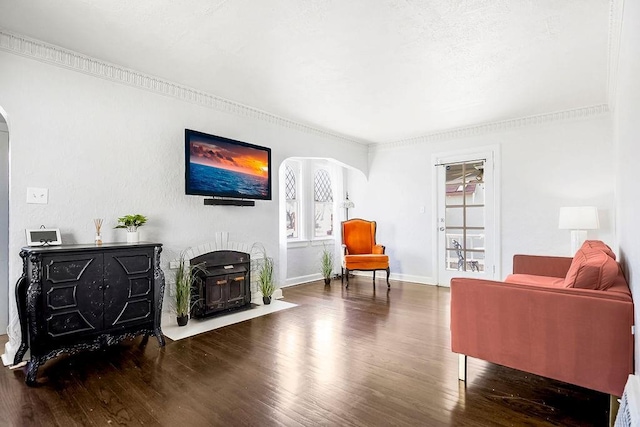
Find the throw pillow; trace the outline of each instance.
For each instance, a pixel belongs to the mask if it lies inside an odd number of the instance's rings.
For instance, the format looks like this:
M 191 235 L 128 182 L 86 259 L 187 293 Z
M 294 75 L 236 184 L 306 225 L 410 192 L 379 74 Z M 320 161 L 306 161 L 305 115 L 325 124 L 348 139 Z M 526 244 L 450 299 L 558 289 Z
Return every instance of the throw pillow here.
M 614 284 L 618 275 L 619 268 L 617 262 L 602 250 L 582 247 L 578 251 L 574 257 L 564 282 L 564 286 L 578 288 L 600 290 L 606 290 Z
M 616 256 L 612 249 L 602 241 L 598 240 L 585 240 L 585 241 L 582 246 L 583 248 L 596 249 L 602 250 L 606 254 L 614 260 L 616 260 Z

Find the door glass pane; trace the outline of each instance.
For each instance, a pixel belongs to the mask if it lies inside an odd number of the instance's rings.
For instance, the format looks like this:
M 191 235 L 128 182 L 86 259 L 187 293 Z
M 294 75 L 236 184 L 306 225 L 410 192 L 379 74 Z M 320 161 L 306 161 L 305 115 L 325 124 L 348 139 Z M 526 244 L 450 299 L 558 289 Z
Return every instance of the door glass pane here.
M 463 229 L 449 228 L 448 227 L 446 237 L 446 270 L 453 270 L 464 271 L 464 257 L 462 241 L 463 235 Z
M 478 231 L 474 230 L 468 230 L 466 237 L 466 249 L 470 250 L 474 250 L 476 251 L 480 250 L 484 251 L 484 235 L 483 230 Z
M 485 201 L 485 186 L 484 182 L 479 184 L 473 184 L 468 186 L 470 191 L 467 194 L 466 204 L 470 205 L 484 205 Z M 471 186 L 474 188 L 469 188 Z
M 447 227 L 455 227 L 462 228 L 464 224 L 463 223 L 463 217 L 464 211 L 462 207 L 446 207 L 445 210 L 445 215 L 446 223 Z
M 466 227 L 472 227 L 476 228 L 477 227 L 484 228 L 484 206 L 480 206 L 472 205 L 474 206 L 469 206 L 465 208 L 466 216 Z
M 485 264 L 484 260 L 485 256 L 484 251 L 465 251 L 466 271 L 485 272 Z

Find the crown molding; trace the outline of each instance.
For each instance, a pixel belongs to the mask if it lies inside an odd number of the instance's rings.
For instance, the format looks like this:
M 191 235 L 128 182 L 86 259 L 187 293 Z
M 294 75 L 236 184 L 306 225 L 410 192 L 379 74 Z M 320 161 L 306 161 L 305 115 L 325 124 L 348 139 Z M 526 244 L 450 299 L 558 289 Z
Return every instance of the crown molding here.
M 385 143 L 370 146 L 370 150 L 387 149 L 413 145 L 431 143 L 439 141 L 450 140 L 510 130 L 520 128 L 564 121 L 583 119 L 600 116 L 609 113 L 609 106 L 605 104 L 585 107 L 513 119 L 457 128 L 429 134 L 423 136 Z
M 624 4 L 624 0 L 611 0 L 610 4 L 609 19 L 609 26 L 608 49 L 607 56 L 608 60 L 607 73 L 607 90 L 608 102 L 612 109 L 615 109 L 617 90 L 618 72 L 620 45 L 623 21 Z
M 111 63 L 70 50 L 11 32 L 0 28 L 0 50 L 34 59 L 42 62 L 133 87 L 234 115 L 258 120 L 289 129 L 360 146 L 367 146 L 370 142 L 360 140 L 281 117 L 271 113 L 157 77 Z
M 296 131 L 336 140 L 361 147 L 368 146 L 370 150 L 378 150 L 459 138 L 560 121 L 587 118 L 609 113 L 609 104 L 604 104 L 507 120 L 451 129 L 422 136 L 384 143 L 374 143 L 339 134 L 281 117 L 271 113 L 144 73 L 24 36 L 0 28 L 0 50 L 37 60 L 42 62 L 173 98 L 237 116 L 249 118 Z M 608 95 L 610 102 L 615 96 L 615 84 L 617 76 L 617 59 L 619 48 L 623 4 L 624 0 L 611 0 L 610 17 Z

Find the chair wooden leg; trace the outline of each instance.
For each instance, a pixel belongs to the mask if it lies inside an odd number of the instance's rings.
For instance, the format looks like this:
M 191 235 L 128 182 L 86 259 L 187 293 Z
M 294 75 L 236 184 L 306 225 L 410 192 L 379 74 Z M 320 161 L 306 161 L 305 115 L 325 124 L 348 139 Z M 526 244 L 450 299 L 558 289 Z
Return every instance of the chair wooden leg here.
M 350 287 L 349 286 L 349 269 L 347 268 L 345 268 L 346 284 L 346 288 Z
M 387 284 L 389 289 L 390 287 L 389 277 L 390 275 L 390 269 L 389 266 L 386 270 L 387 275 L 386 278 Z
M 344 282 L 344 267 L 341 267 L 341 284 L 345 283 Z
M 373 270 L 373 281 L 375 285 L 375 280 L 376 272 L 377 271 Z

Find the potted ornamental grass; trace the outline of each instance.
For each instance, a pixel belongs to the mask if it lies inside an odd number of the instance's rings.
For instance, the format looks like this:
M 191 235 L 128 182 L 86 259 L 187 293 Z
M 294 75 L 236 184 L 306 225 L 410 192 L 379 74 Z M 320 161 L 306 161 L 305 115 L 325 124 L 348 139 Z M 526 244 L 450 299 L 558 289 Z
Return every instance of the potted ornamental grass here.
M 178 268 L 175 273 L 175 295 L 174 306 L 177 318 L 177 322 L 179 326 L 185 326 L 188 322 L 190 312 L 194 303 L 192 291 L 196 285 L 198 278 L 196 272 L 204 270 L 201 264 L 191 265 L 185 258 L 184 252 L 180 256 Z
M 264 304 L 271 304 L 272 295 L 275 290 L 275 286 L 273 277 L 274 269 L 274 263 L 273 259 L 266 256 L 266 254 L 262 261 L 258 270 L 258 288 L 262 295 Z
M 333 273 L 334 264 L 333 255 L 331 251 L 324 245 L 321 255 L 321 273 L 324 279 L 325 285 L 330 285 L 331 277 Z

